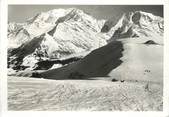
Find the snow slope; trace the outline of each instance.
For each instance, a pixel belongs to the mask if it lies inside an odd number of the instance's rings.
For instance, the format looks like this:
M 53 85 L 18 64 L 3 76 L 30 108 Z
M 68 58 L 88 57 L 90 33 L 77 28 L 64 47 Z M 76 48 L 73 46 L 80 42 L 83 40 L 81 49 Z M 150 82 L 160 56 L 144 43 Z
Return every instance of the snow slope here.
M 81 78 L 91 79 L 94 77 L 106 77 L 111 79 L 124 80 L 132 80 L 136 81 L 137 80 L 141 81 L 156 82 L 162 83 L 163 73 L 163 45 L 161 44 L 143 44 L 147 41 L 153 39 L 151 38 L 127 38 L 125 39 L 120 39 L 116 41 L 113 41 L 107 45 L 93 51 L 81 60 L 74 63 L 61 68 L 51 70 L 41 73 L 40 76 L 44 78 L 55 79 L 67 79 L 76 78 L 78 75 L 80 79 Z

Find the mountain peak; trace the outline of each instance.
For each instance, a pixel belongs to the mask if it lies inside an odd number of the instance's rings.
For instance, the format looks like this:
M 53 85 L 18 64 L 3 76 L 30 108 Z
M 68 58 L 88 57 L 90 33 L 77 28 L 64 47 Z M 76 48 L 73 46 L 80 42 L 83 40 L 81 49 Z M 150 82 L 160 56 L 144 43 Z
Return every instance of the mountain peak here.
M 135 24 L 140 23 L 144 24 L 147 23 L 158 21 L 164 21 L 162 20 L 164 19 L 159 16 L 155 16 L 154 14 L 141 11 L 138 11 L 134 12 L 132 16 L 132 20 Z
M 162 36 L 163 34 L 164 29 L 163 24 L 163 18 L 159 16 L 155 16 L 154 14 L 141 11 L 134 11 L 136 12 L 131 12 L 123 14 L 123 15 L 114 27 L 115 31 L 112 37 L 113 41 L 115 39 L 121 38 L 138 37 L 153 37 Z
M 74 14 L 83 15 L 85 14 L 84 11 L 81 10 L 76 8 L 69 8 L 65 9 L 59 8 L 60 9 L 55 9 L 45 12 L 38 13 L 38 14 L 31 18 L 27 20 L 27 23 L 30 24 L 34 22 L 41 22 L 54 23 L 58 18 L 63 17 L 69 14 Z

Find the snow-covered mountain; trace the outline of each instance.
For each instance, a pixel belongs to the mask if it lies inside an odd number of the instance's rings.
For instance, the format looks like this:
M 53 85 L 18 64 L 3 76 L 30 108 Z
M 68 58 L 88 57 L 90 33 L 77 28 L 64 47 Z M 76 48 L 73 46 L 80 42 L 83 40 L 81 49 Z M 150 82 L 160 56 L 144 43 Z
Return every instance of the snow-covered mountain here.
M 71 9 L 55 9 L 47 12 L 41 13 L 32 18 L 31 18 L 21 25 L 17 25 L 16 23 L 10 23 L 9 25 L 8 36 L 9 44 L 10 56 L 15 56 L 23 59 L 26 61 L 32 61 L 33 58 L 36 59 L 34 56 L 35 54 L 40 53 L 44 54 L 45 52 L 46 58 L 59 58 L 64 57 L 71 54 L 89 51 L 104 45 L 107 43 L 105 39 L 98 34 L 104 24 L 105 20 L 98 20 L 91 16 L 90 16 L 82 11 L 74 8 L 69 8 Z M 18 49 L 19 47 L 19 51 L 15 53 L 16 48 Z M 31 50 L 32 53 L 30 53 Z M 24 55 L 23 53 L 24 50 Z
M 24 23 L 8 23 L 8 39 L 9 43 L 8 48 L 8 52 L 9 58 L 8 62 L 9 67 L 20 66 L 20 65 L 32 67 L 39 61 L 53 58 L 58 59 L 68 56 L 72 55 L 76 55 L 78 53 L 84 53 L 89 52 L 97 48 L 101 47 L 105 45 L 109 42 L 115 39 L 122 38 L 133 37 L 156 36 L 154 37 L 163 36 L 163 18 L 156 16 L 152 14 L 139 11 L 132 13 L 128 13 L 123 15 L 116 24 L 117 25 L 112 25 L 112 21 L 106 20 L 98 20 L 91 16 L 81 10 L 74 8 L 67 9 L 55 9 L 47 12 L 43 12 L 36 15 L 36 16 L 29 19 Z
M 158 16 L 153 15 L 153 14 L 140 11 L 135 11 L 137 12 L 131 12 L 123 15 L 122 17 L 116 25 L 116 30 L 113 35 L 112 38 L 113 39 L 125 38 L 132 37 L 155 37 L 163 36 L 164 27 L 164 23 L 163 18 L 162 18 Z
M 9 44 L 9 48 L 14 48 L 18 47 L 27 42 L 35 37 L 39 36 L 44 33 L 50 32 L 47 38 L 53 37 L 53 39 L 59 42 L 60 41 L 67 41 L 79 39 L 83 40 L 85 44 L 83 44 L 83 48 L 80 49 L 86 48 L 85 45 L 93 46 L 87 43 L 87 41 L 93 39 L 96 35 L 96 33 L 100 32 L 100 30 L 104 24 L 105 20 L 97 20 L 91 16 L 88 15 L 81 10 L 73 8 L 69 8 L 71 9 L 56 9 L 38 14 L 34 17 L 29 19 L 24 23 L 22 25 L 18 25 L 15 23 L 10 23 L 9 26 L 9 35 L 8 33 L 9 42 L 11 42 L 15 40 L 16 45 L 15 47 Z M 20 36 L 22 33 L 23 37 Z M 78 45 L 77 43 L 73 45 Z M 24 39 L 22 38 L 25 37 Z

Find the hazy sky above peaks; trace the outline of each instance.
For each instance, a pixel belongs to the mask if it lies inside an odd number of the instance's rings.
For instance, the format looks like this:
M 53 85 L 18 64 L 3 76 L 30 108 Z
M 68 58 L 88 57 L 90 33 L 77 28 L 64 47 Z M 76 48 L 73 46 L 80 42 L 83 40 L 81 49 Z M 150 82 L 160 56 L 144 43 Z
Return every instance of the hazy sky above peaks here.
M 54 9 L 63 8 L 76 8 L 80 9 L 98 19 L 108 19 L 115 20 L 119 19 L 122 15 L 124 13 L 126 13 L 132 11 L 137 11 L 139 10 L 147 12 L 152 13 L 155 15 L 163 17 L 163 6 L 161 5 L 9 5 L 8 8 L 8 21 L 11 22 L 22 22 L 26 21 L 26 19 L 30 18 L 36 15 L 37 13 L 44 12 Z

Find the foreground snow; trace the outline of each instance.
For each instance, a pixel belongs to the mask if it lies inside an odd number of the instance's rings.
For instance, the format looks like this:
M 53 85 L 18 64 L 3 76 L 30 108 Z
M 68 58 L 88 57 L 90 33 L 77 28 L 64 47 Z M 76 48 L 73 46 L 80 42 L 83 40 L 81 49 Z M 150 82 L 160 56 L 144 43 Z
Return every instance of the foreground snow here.
M 163 106 L 162 97 L 162 92 L 163 86 L 159 83 L 151 83 L 147 84 L 146 82 L 126 82 L 128 81 L 123 82 L 117 81 L 118 82 L 113 82 L 106 80 L 57 80 L 37 79 L 25 77 L 8 77 L 8 109 L 11 110 L 55 110 L 53 111 L 60 110 L 76 110 L 99 111 L 127 111 L 131 110 L 138 111 L 162 111 L 162 104 Z

